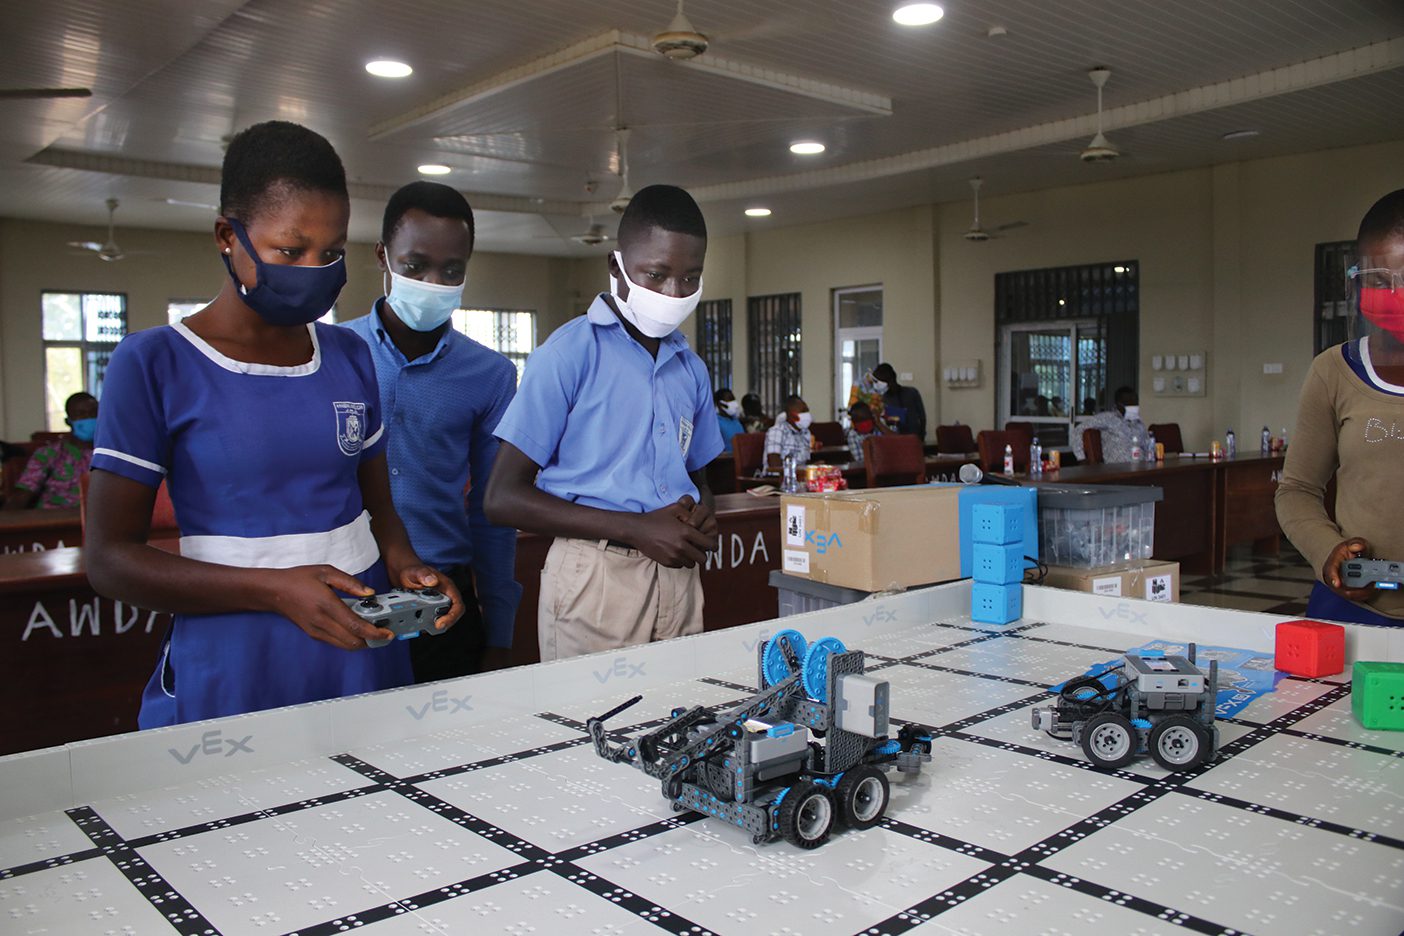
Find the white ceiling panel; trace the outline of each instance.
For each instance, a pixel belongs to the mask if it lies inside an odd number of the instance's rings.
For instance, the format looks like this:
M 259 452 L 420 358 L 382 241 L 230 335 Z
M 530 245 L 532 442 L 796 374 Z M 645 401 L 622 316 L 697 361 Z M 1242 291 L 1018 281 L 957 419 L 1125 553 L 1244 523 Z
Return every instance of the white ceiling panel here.
M 488 249 L 569 255 L 585 250 L 565 239 L 587 225 L 562 202 L 596 206 L 619 190 L 616 126 L 628 126 L 632 185 L 666 181 L 697 188 L 797 176 L 801 190 L 771 197 L 771 225 L 965 196 L 964 178 L 983 173 L 993 193 L 1136 174 L 1404 136 L 1404 67 L 1111 132 L 1127 156 L 1109 166 L 1083 166 L 1073 141 L 846 185 L 809 183 L 804 175 L 1088 117 L 1096 106 L 1087 68 L 1108 66 L 1107 108 L 1131 105 L 1404 37 L 1404 4 L 1395 0 L 989 0 L 946 3 L 946 17 L 932 28 L 906 29 L 891 22 L 892 0 L 690 0 L 686 13 L 711 40 L 708 56 L 892 99 L 888 117 L 635 54 L 606 54 L 481 96 L 373 140 L 372 131 L 464 88 L 479 86 L 610 30 L 649 36 L 670 22 L 675 0 L 409 0 L 393 5 L 357 0 L 47 0 L 5 5 L 6 56 L 0 62 L 0 88 L 83 85 L 95 92 L 89 100 L 0 101 L 0 215 L 100 222 L 104 197 L 120 196 L 128 224 L 203 229 L 209 220 L 160 200 L 215 201 L 215 186 L 24 163 L 46 147 L 201 168 L 218 167 L 227 135 L 256 121 L 281 117 L 306 123 L 331 138 L 356 183 L 390 188 L 416 177 L 415 166 L 433 160 L 454 168 L 445 180 L 471 194 L 517 198 L 517 211 L 482 212 L 482 245 Z M 365 60 L 401 57 L 416 68 L 409 79 L 388 82 L 365 74 Z M 742 230 L 741 199 L 707 204 L 715 231 Z M 352 228 L 358 238 L 374 237 L 379 207 L 357 200 Z M 792 156 L 787 143 L 799 137 L 818 137 L 829 149 L 815 159 Z M 1218 139 L 1225 131 L 1260 128 L 1260 137 L 1230 145 Z M 532 199 L 544 199 L 551 220 L 535 215 Z

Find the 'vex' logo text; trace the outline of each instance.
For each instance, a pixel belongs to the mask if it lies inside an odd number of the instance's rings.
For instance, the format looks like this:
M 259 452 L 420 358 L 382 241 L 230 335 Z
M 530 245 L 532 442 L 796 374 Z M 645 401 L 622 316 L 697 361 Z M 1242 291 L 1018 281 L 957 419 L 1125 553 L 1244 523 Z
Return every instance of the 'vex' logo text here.
M 222 730 L 216 729 L 202 733 L 201 740 L 192 746 L 184 753 L 174 748 L 167 749 L 173 758 L 183 765 L 188 764 L 199 754 L 207 756 L 217 756 L 222 750 L 226 758 L 239 752 L 254 753 L 249 745 L 252 735 L 247 735 L 240 739 L 222 736 Z
M 472 695 L 465 695 L 461 697 L 451 697 L 445 689 L 435 690 L 430 699 L 421 706 L 406 705 L 405 709 L 415 720 L 421 720 L 432 711 L 438 713 L 452 713 L 472 711 L 472 706 L 468 703 Z
M 645 676 L 645 663 L 633 664 L 628 661 L 627 657 L 616 657 L 611 665 L 602 670 L 592 671 L 597 681 L 603 684 L 612 678 L 631 679 L 636 677 Z

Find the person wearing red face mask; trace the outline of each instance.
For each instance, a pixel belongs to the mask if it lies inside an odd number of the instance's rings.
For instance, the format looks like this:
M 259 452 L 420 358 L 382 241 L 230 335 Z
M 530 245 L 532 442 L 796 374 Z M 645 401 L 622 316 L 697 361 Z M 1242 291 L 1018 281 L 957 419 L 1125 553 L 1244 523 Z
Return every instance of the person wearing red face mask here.
M 869 437 L 886 434 L 893 434 L 895 431 L 881 420 L 876 419 L 868 403 L 858 402 L 849 408 L 850 425 L 846 430 L 846 443 L 855 464 L 863 464 L 863 440 Z
M 1286 535 L 1319 572 L 1307 609 L 1307 617 L 1404 627 L 1404 591 L 1345 587 L 1342 563 L 1357 556 L 1404 561 L 1404 526 L 1397 521 L 1404 504 L 1398 483 L 1400 459 L 1404 456 L 1404 192 L 1403 188 L 1383 197 L 1370 208 L 1361 222 L 1356 243 L 1358 261 L 1347 272 L 1354 306 L 1348 342 L 1320 353 L 1313 362 L 1301 394 L 1296 431 L 1276 496 L 1277 517 Z M 1324 491 L 1333 476 L 1337 482 L 1334 520 L 1325 510 Z

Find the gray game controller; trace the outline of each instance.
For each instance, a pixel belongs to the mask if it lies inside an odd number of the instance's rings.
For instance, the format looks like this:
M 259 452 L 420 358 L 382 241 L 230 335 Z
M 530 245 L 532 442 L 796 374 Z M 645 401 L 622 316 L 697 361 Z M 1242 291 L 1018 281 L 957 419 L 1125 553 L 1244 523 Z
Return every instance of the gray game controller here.
M 452 600 L 434 589 L 417 590 L 395 590 L 360 599 L 350 598 L 343 599 L 350 609 L 372 626 L 388 630 L 396 635 L 395 639 L 404 640 L 416 637 L 422 632 L 432 635 L 440 633 L 434 626 L 436 620 L 449 612 Z M 388 645 L 392 639 L 367 639 L 367 645 L 373 648 Z
M 1359 588 L 1373 585 L 1375 589 L 1390 590 L 1399 590 L 1404 582 L 1404 564 L 1385 560 L 1360 558 L 1347 560 L 1344 564 L 1344 586 L 1351 588 Z

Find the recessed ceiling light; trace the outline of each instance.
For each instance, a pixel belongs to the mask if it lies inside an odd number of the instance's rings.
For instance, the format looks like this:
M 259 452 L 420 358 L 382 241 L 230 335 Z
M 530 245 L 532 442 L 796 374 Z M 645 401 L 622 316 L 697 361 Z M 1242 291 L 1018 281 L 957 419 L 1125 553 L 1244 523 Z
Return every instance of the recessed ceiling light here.
M 794 142 L 790 146 L 790 151 L 795 154 L 800 155 L 816 155 L 825 152 L 826 148 L 824 144 L 816 141 L 804 140 Z
M 1119 265 L 1113 267 L 1113 272 L 1116 274 L 1124 274 L 1126 271 L 1126 267 Z
M 1066 306 L 1066 300 L 1060 297 L 1057 301 L 1058 306 Z
M 376 77 L 389 78 L 404 78 L 412 74 L 413 70 L 408 64 L 394 60 L 376 60 L 367 63 L 365 67 L 367 72 Z
M 418 172 L 425 175 L 444 175 L 448 174 L 452 171 L 450 167 L 442 164 L 426 164 L 418 166 Z
M 1260 135 L 1261 131 L 1254 129 L 1242 129 L 1224 133 L 1220 138 L 1225 141 L 1231 141 L 1255 137 Z
M 894 21 L 901 25 L 908 26 L 920 26 L 929 25 L 938 21 L 944 16 L 944 10 L 940 5 L 933 3 L 909 3 L 898 7 L 892 14 Z
M 767 217 L 772 214 L 772 210 L 766 207 L 751 207 L 745 209 L 744 214 L 749 217 Z

